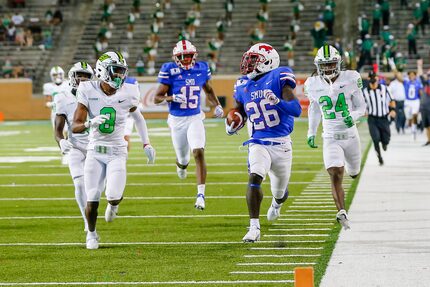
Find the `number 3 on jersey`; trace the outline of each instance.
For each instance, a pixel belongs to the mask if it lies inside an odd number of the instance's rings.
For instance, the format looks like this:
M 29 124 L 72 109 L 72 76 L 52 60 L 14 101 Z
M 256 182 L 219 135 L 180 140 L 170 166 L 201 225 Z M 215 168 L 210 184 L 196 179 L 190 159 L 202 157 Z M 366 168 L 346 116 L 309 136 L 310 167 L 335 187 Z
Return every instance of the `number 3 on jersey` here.
M 100 110 L 100 115 L 104 114 L 109 116 L 109 119 L 104 122 L 104 123 L 99 125 L 99 130 L 102 134 L 103 133 L 109 134 L 113 132 L 115 128 L 116 112 L 116 110 L 112 107 L 105 107 Z
M 181 104 L 180 107 L 181 109 L 185 109 L 189 108 L 190 109 L 194 109 L 198 107 L 198 102 L 199 98 L 198 94 L 200 91 L 200 87 L 198 86 L 183 86 L 180 91 L 181 91 L 182 95 L 183 95 L 187 98 L 187 102 Z
M 336 112 L 342 112 L 342 117 L 346 117 L 350 115 L 348 108 L 348 106 L 345 99 L 344 93 L 340 93 L 336 102 L 335 106 L 335 112 L 329 111 L 333 108 L 333 103 L 331 98 L 328 96 L 323 96 L 319 98 L 319 103 L 324 105 L 321 108 L 323 112 L 324 118 L 325 119 L 333 119 L 337 118 L 335 113 Z

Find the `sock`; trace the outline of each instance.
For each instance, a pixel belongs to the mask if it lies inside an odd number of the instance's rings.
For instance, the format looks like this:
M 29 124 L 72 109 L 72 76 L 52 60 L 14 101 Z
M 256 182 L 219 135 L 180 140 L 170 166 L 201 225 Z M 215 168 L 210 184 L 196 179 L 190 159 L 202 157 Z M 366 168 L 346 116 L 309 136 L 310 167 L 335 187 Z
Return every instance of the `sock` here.
M 115 206 L 110 204 L 110 203 L 107 204 L 111 206 L 111 210 L 116 213 L 117 213 L 119 205 L 115 205 Z
M 87 234 L 87 239 L 97 238 L 98 237 L 97 234 L 96 230 L 92 231 L 94 232 L 88 231 Z
M 413 134 L 414 133 L 417 131 L 417 125 L 416 124 L 412 124 L 411 129 Z
M 278 208 L 282 206 L 282 203 L 280 204 L 277 203 L 274 197 L 272 199 L 272 205 L 274 208 Z
M 250 221 L 250 226 L 253 227 L 257 227 L 255 228 L 260 229 L 260 223 L 258 218 L 251 218 Z
M 199 184 L 201 185 L 197 185 L 197 190 L 199 195 L 200 194 L 205 195 L 205 184 Z
M 86 223 L 85 209 L 87 200 L 86 194 L 84 188 L 84 181 L 83 176 L 79 176 L 81 177 L 78 177 L 73 180 L 75 187 L 75 198 L 78 205 L 83 218 L 85 223 Z

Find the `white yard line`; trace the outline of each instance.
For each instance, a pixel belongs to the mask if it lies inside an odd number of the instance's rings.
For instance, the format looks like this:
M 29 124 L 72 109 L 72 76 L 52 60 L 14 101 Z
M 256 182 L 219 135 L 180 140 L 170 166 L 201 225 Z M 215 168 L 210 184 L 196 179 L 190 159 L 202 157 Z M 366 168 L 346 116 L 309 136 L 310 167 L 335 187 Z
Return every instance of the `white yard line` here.
M 268 231 L 329 231 L 332 229 L 330 228 L 298 228 L 292 229 L 294 228 L 289 229 L 285 228 L 269 228 Z
M 294 280 L 230 280 L 232 281 L 224 280 L 218 281 L 155 281 L 151 282 L 147 281 L 137 282 L 27 282 L 29 283 L 23 282 L 12 283 L 4 282 L 0 282 L 0 286 L 36 286 L 51 285 L 55 286 L 66 285 L 75 285 L 79 286 L 86 285 L 217 285 L 224 284 L 228 285 L 233 284 L 271 284 L 290 283 L 294 283 Z
M 328 234 L 264 234 L 263 237 L 327 237 L 330 235 Z
M 294 274 L 294 271 L 233 271 L 229 273 L 232 274 Z
M 275 223 L 271 225 L 274 226 L 313 226 L 328 225 L 332 225 L 335 223 L 333 222 L 324 222 L 322 223 Z
M 322 255 L 318 253 L 319 254 L 270 254 L 252 255 L 244 255 L 245 258 L 279 258 L 298 257 L 318 257 Z
M 252 250 L 275 250 L 279 251 L 284 250 L 321 250 L 324 248 L 322 247 L 253 247 L 249 249 Z
M 306 213 L 322 213 L 333 212 L 337 212 L 337 209 L 333 209 L 333 207 L 329 207 L 332 209 L 321 209 L 315 210 L 304 210 L 296 209 L 298 210 L 292 209 L 290 209 L 286 210 L 286 213 L 296 213 L 297 215 L 297 212 Z
M 187 182 L 186 183 L 180 182 L 172 182 L 168 183 L 164 182 L 154 182 L 152 183 L 127 183 L 127 186 L 185 186 L 183 185 L 191 186 L 195 186 L 196 184 L 195 183 Z M 0 187 L 58 187 L 73 186 L 73 184 L 56 184 L 52 183 L 42 184 L 30 184 L 32 183 L 26 184 L 17 184 L 11 183 L 13 184 L 0 184 Z M 206 185 L 246 185 L 249 183 L 247 182 L 207 182 Z M 309 182 L 291 182 L 288 184 L 293 185 L 299 185 L 306 184 Z M 265 184 L 269 184 L 267 181 Z
M 272 262 L 254 262 L 252 263 L 238 263 L 235 265 L 242 266 L 288 266 L 295 265 L 299 266 L 314 265 L 317 263 L 313 262 L 282 262 L 278 263 Z
M 315 221 L 333 221 L 336 219 L 322 218 L 281 218 L 283 217 L 279 218 L 278 217 L 278 221 Z

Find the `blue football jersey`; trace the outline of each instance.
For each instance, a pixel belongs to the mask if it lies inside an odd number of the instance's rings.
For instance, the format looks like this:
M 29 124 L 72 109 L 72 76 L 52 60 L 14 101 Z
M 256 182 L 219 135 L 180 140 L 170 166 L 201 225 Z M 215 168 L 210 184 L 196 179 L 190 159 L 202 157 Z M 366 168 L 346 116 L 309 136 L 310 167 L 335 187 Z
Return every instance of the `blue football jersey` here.
M 138 84 L 138 82 L 136 78 L 130 77 L 127 76 L 124 82 L 125 83 L 134 84 Z
M 205 62 L 196 62 L 193 68 L 188 70 L 185 70 L 179 67 L 173 62 L 167 62 L 161 68 L 158 77 L 158 82 L 169 86 L 168 95 L 170 96 L 174 94 L 182 94 L 186 96 L 187 102 L 182 104 L 174 102 L 168 103 L 170 115 L 178 116 L 190 116 L 199 114 L 201 110 L 200 105 L 202 87 L 211 77 L 211 73 L 208 64 Z
M 282 88 L 287 85 L 294 89 L 296 85 L 295 77 L 292 70 L 287 67 L 278 67 L 278 68 L 266 73 L 256 80 L 247 78 L 246 76 L 239 78 L 236 83 L 234 91 L 234 98 L 243 105 L 248 118 L 252 124 L 252 138 L 256 139 L 282 137 L 290 134 L 293 130 L 294 120 L 293 116 L 286 113 L 277 106 L 271 104 L 268 100 L 264 98 L 264 90 L 270 89 L 278 98 L 282 99 Z
M 408 80 L 410 79 L 406 79 L 404 80 L 404 84 L 406 99 L 409 100 L 419 100 L 420 98 L 419 90 L 423 89 L 424 88 L 422 83 L 419 78 L 417 78 L 413 81 Z

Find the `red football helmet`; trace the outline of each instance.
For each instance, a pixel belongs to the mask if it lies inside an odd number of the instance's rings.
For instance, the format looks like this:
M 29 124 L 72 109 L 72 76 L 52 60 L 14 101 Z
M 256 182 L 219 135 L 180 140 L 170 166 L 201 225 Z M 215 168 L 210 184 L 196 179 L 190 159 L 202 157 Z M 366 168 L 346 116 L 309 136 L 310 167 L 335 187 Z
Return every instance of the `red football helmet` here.
M 173 50 L 173 55 L 172 57 L 176 64 L 183 69 L 188 70 L 192 68 L 195 64 L 198 53 L 196 48 L 190 41 L 186 40 L 185 40 L 178 41 Z
M 259 43 L 252 46 L 248 51 L 244 53 L 241 61 L 240 70 L 242 74 L 247 76 L 250 79 L 254 78 L 258 75 L 263 74 L 279 67 L 280 62 L 280 58 L 278 53 L 271 45 L 263 43 Z

